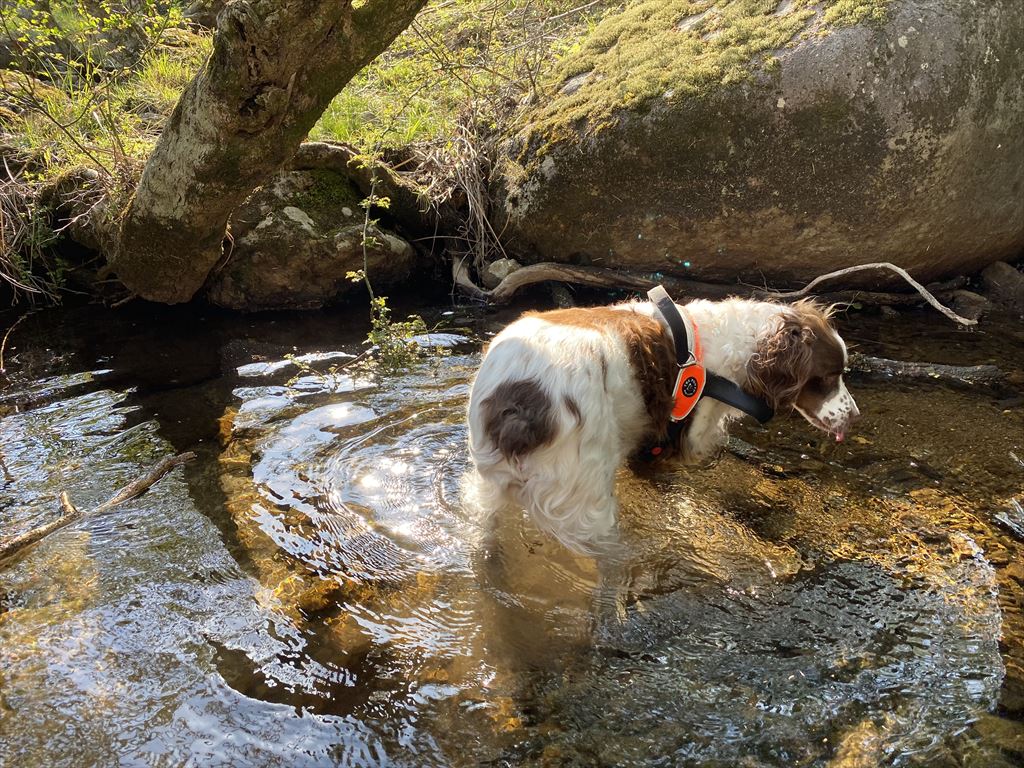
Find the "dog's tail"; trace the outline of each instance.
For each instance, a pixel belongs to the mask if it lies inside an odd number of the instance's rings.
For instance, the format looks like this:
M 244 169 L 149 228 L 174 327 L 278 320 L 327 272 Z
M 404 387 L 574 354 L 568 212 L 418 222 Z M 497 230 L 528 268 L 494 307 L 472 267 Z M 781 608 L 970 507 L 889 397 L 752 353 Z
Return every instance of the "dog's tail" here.
M 485 435 L 507 461 L 524 456 L 553 440 L 556 436 L 557 424 L 553 405 L 551 399 L 538 382 L 531 379 L 500 383 L 481 404 L 481 418 Z

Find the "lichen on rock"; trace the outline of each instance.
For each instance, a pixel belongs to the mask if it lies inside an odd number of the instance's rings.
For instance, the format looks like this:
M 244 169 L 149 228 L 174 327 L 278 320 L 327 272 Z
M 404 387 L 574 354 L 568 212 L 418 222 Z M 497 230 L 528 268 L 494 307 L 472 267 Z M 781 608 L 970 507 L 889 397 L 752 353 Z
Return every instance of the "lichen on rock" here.
M 794 43 L 803 34 L 883 18 L 890 0 L 819 2 L 812 0 L 737 0 L 721 2 L 682 0 L 635 0 L 619 12 L 611 11 L 563 61 L 554 78 L 561 83 L 563 98 L 552 100 L 528 116 L 529 132 L 538 138 L 563 139 L 582 126 L 595 131 L 607 126 L 618 109 L 643 109 L 645 104 L 658 98 L 673 102 L 717 87 L 748 80 L 764 60 Z
M 366 266 L 375 285 L 383 287 L 402 281 L 410 272 L 415 256 L 412 246 L 404 239 L 365 218 L 360 193 L 348 179 L 330 170 L 284 171 L 254 193 L 232 217 L 232 248 L 228 262 L 214 274 L 207 286 L 207 298 L 217 305 L 249 311 L 268 309 L 321 307 L 360 287 L 348 276 Z

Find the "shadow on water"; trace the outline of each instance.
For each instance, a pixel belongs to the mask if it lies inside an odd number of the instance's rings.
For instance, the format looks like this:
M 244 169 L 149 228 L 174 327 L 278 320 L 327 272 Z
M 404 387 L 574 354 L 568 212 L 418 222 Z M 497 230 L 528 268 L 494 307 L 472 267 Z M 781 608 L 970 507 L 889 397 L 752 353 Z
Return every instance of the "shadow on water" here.
M 362 350 L 363 313 L 334 312 L 245 317 L 171 309 L 110 313 L 86 308 L 34 315 L 21 325 L 9 353 L 12 382 L 0 395 L 0 450 L 11 474 L 0 490 L 0 529 L 6 537 L 51 519 L 60 489 L 89 508 L 168 453 L 195 450 L 199 459 L 161 481 L 142 498 L 54 535 L 0 569 L 0 763 L 23 765 L 135 764 L 258 765 L 1015 765 L 1024 759 L 1024 508 L 1024 419 L 1019 388 L 957 390 L 925 382 L 853 382 L 865 419 L 846 444 L 829 444 L 795 419 L 736 431 L 729 451 L 711 469 L 621 473 L 623 558 L 616 564 L 571 556 L 514 515 L 503 520 L 497 545 L 484 548 L 478 523 L 459 501 L 459 480 L 466 467 L 464 408 L 481 340 L 515 315 L 432 314 L 449 336 L 450 356 L 383 378 L 343 363 Z M 926 313 L 906 313 L 897 322 L 864 314 L 841 319 L 843 334 L 871 355 L 1024 370 L 1024 335 L 1009 322 L 965 334 Z

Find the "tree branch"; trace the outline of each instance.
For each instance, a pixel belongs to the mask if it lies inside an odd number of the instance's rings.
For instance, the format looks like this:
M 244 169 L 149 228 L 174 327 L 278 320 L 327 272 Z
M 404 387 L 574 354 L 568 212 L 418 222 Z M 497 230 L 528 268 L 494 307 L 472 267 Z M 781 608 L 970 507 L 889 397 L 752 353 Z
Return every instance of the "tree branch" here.
M 427 0 L 371 0 L 354 10 L 349 0 L 233 0 L 220 12 L 212 53 L 206 65 L 185 90 L 163 130 L 115 234 L 111 267 L 129 290 L 145 299 L 173 303 L 191 300 L 219 261 L 230 215 L 254 189 L 287 163 L 332 99 L 363 66 L 382 52 Z
M 509 274 L 494 289 L 486 290 L 473 283 L 466 261 L 455 259 L 452 266 L 453 279 L 456 286 L 472 298 L 498 305 L 508 303 L 517 292 L 528 285 L 546 281 L 558 281 L 609 289 L 645 291 L 660 284 L 680 300 L 692 298 L 721 299 L 733 296 L 749 296 L 753 298 L 787 298 L 791 295 L 742 285 L 728 285 L 690 280 L 669 275 L 655 275 L 596 267 L 589 267 L 545 262 L 524 267 Z M 900 306 L 920 304 L 921 298 L 916 294 L 908 294 L 849 290 L 838 292 L 816 294 L 822 300 L 835 303 L 848 303 L 861 302 Z M 795 293 L 806 296 L 807 288 Z M 975 321 L 959 318 L 973 325 Z
M 84 512 L 73 505 L 66 490 L 60 494 L 62 517 L 6 541 L 0 543 L 0 562 L 5 560 L 22 551 L 54 532 L 90 515 L 101 513 L 140 495 L 175 467 L 183 464 L 195 458 L 195 453 L 188 452 L 175 456 L 164 458 L 143 475 L 117 492 L 113 497 L 89 512 Z
M 977 324 L 977 320 L 973 320 L 963 317 L 942 305 L 926 288 L 913 278 L 903 269 L 893 264 L 886 262 L 857 265 L 834 271 L 817 277 L 801 289 L 794 291 L 783 292 L 777 291 L 766 291 L 767 295 L 777 298 L 796 298 L 807 295 L 812 291 L 815 286 L 825 281 L 838 277 L 862 271 L 884 269 L 891 270 L 908 282 L 927 302 L 941 313 L 955 322 L 965 326 L 973 326 Z
M 1007 375 L 995 365 L 959 366 L 920 362 L 899 361 L 854 353 L 850 356 L 849 365 L 851 372 L 867 378 L 880 378 L 884 379 L 901 378 L 920 380 L 930 380 L 939 382 L 969 385 L 989 385 L 1003 381 Z

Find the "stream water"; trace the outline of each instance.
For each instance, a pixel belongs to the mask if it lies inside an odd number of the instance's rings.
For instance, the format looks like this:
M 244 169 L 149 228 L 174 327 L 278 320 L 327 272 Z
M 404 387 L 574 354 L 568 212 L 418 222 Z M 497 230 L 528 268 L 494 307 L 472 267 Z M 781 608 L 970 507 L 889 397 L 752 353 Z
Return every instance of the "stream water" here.
M 891 318 L 859 312 L 839 319 L 842 333 L 861 352 L 893 358 L 964 364 L 997 363 L 1018 383 L 1002 388 L 958 389 L 930 382 L 851 381 L 864 417 L 845 444 L 829 443 L 798 418 L 737 430 L 729 451 L 712 469 L 621 473 L 626 582 L 612 597 L 594 560 L 572 556 L 513 515 L 490 550 L 482 548 L 476 519 L 459 504 L 459 479 L 466 467 L 464 409 L 481 342 L 516 315 L 428 310 L 451 354 L 400 374 L 377 376 L 341 365 L 360 352 L 366 326 L 362 310 L 239 318 L 208 311 L 75 309 L 36 313 L 15 329 L 6 352 L 6 386 L 0 393 L 0 538 L 52 521 L 63 489 L 79 507 L 93 508 L 165 455 L 192 449 L 199 457 L 133 501 L 68 527 L 0 566 L 0 766 L 476 766 L 870 766 L 874 765 L 1009 766 L 1024 762 L 1024 397 L 1024 334 L 1019 323 L 994 321 L 969 334 L 924 311 Z

